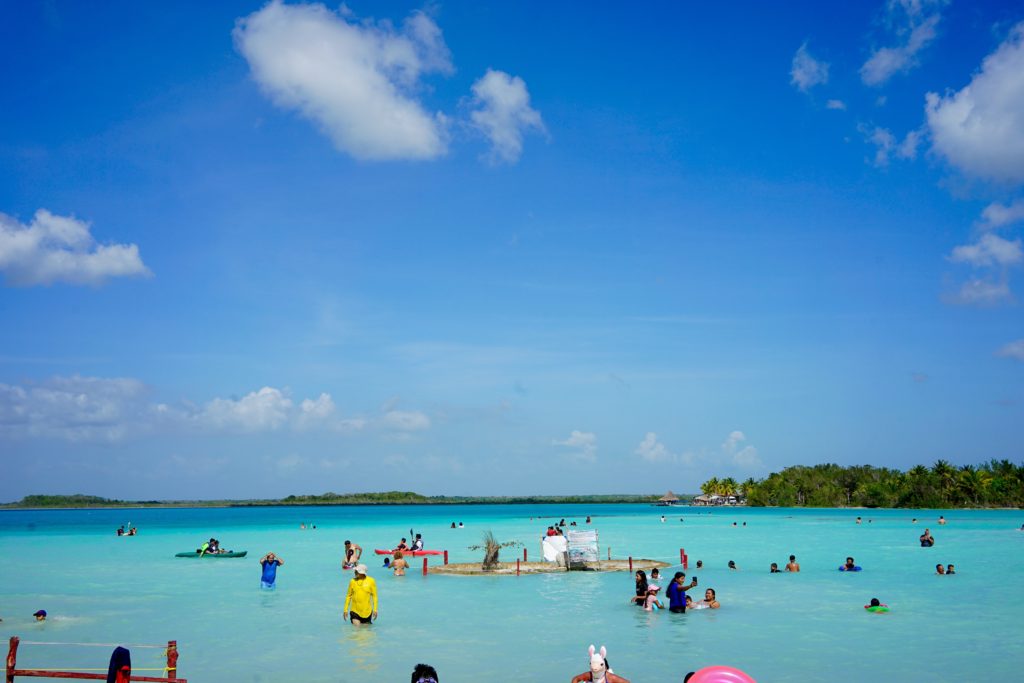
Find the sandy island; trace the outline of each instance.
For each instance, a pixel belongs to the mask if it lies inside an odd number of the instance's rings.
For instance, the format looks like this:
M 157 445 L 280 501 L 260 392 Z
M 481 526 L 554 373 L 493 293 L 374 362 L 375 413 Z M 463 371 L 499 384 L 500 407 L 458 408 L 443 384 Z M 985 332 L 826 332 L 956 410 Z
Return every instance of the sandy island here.
M 495 569 L 483 571 L 480 562 L 464 563 L 455 563 L 444 565 L 428 565 L 428 574 L 482 575 L 516 575 L 517 568 L 515 560 L 499 564 Z M 565 566 L 560 566 L 553 562 L 519 562 L 519 574 L 540 573 L 565 573 L 569 570 Z M 588 564 L 587 569 L 574 569 L 570 571 L 630 571 L 629 559 L 612 559 Z M 669 567 L 668 563 L 651 559 L 633 558 L 632 563 L 633 571 Z M 412 572 L 415 568 L 409 568 L 408 572 Z

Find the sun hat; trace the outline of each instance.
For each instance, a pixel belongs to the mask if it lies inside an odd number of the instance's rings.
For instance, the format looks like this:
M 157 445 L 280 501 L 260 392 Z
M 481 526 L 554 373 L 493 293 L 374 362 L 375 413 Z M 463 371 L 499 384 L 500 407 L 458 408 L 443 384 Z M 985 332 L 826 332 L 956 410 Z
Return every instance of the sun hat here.
M 660 590 L 660 586 L 659 586 L 655 584 L 651 584 L 650 586 L 649 584 L 648 591 L 651 592 L 655 592 L 659 590 Z
M 32 615 L 35 617 L 41 617 L 39 616 L 46 617 L 48 613 L 44 610 L 38 610 Z
M 367 566 L 364 564 L 358 564 L 354 569 L 355 573 L 361 574 L 365 576 L 367 572 Z

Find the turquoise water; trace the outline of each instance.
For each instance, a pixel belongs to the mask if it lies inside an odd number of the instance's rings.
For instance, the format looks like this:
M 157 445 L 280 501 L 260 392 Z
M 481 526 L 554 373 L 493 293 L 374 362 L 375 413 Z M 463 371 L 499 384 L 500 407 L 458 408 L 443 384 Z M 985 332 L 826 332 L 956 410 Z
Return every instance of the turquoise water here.
M 494 679 L 531 681 L 566 680 L 587 668 L 587 645 L 606 645 L 613 668 L 634 682 L 681 681 L 685 672 L 714 663 L 742 667 L 759 681 L 898 680 L 903 681 L 1018 680 L 1024 664 L 1021 624 L 1024 569 L 1024 511 L 869 511 L 770 509 L 703 510 L 632 505 L 557 506 L 358 507 L 0 512 L 0 547 L 6 565 L 0 591 L 0 634 L 33 641 L 140 643 L 180 642 L 180 674 L 192 681 L 406 681 L 415 662 L 433 663 L 445 683 Z M 468 550 L 488 528 L 500 539 L 523 541 L 531 559 L 538 559 L 542 531 L 559 518 L 583 522 L 589 513 L 600 535 L 601 553 L 677 561 L 684 546 L 701 587 L 715 587 L 723 609 L 676 614 L 644 611 L 628 605 L 634 582 L 628 573 L 580 573 L 498 577 L 422 576 L 418 558 L 406 578 L 391 577 L 374 554 L 366 558 L 380 591 L 380 619 L 372 628 L 356 629 L 340 619 L 347 578 L 340 569 L 342 541 L 349 537 L 366 549 L 392 546 L 413 527 L 431 548 L 449 549 L 452 562 L 479 560 L 481 553 Z M 20 667 L 106 667 L 109 649 L 23 645 Z M 227 548 L 250 551 L 246 559 L 202 561 L 173 558 L 213 535 Z M 274 592 L 259 590 L 259 557 L 272 550 L 285 560 Z M 160 651 L 135 649 L 135 669 L 162 666 Z M 803 567 L 800 574 L 768 574 L 771 561 L 783 566 L 792 552 Z M 861 608 L 873 596 L 890 605 L 891 613 L 873 616 Z M 835 567 L 851 554 L 865 571 L 846 575 Z M 116 538 L 115 527 L 130 521 L 141 530 L 135 538 Z M 916 539 L 927 525 L 938 540 L 934 548 L 921 549 Z M 936 562 L 956 564 L 959 574 L 947 578 L 933 575 Z M 42 624 L 29 615 L 42 607 L 52 616 Z M 502 558 L 512 561 L 522 550 L 505 549 Z M 300 522 L 316 523 L 318 530 L 299 530 Z M 949 519 L 947 527 L 934 524 L 940 513 Z M 735 559 L 740 571 L 727 570 L 726 561 Z M 451 521 L 466 523 L 463 529 L 450 530 Z

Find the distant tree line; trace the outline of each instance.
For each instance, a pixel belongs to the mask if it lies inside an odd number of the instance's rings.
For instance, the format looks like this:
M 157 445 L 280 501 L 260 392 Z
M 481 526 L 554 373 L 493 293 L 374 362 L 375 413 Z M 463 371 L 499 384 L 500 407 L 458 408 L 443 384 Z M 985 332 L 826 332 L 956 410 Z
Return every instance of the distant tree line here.
M 245 507 L 288 505 L 402 505 L 491 504 L 551 504 L 652 503 L 658 500 L 657 494 L 610 494 L 551 496 L 500 496 L 482 497 L 460 496 L 427 496 L 413 492 L 390 491 L 384 492 L 350 493 L 342 494 L 330 492 L 321 494 L 299 495 L 290 495 L 283 499 L 176 501 L 128 501 L 81 494 L 67 495 L 28 495 L 15 503 L 1 504 L 1 508 L 67 508 L 112 507 Z
M 748 479 L 740 484 L 731 478 L 707 480 L 701 488 L 704 493 L 742 496 L 751 506 L 864 507 L 877 508 L 1024 507 L 1024 466 L 1002 459 L 976 466 L 968 465 L 957 467 L 944 460 L 939 460 L 930 468 L 918 465 L 906 471 L 868 465 L 844 467 L 834 464 L 789 467 L 760 480 Z

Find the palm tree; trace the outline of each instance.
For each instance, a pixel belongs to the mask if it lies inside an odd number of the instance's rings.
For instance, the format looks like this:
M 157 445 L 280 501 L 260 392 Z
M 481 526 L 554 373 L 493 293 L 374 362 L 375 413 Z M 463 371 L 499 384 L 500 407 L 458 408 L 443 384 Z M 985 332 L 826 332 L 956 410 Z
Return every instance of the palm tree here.
M 941 459 L 936 461 L 932 468 L 932 472 L 935 476 L 941 492 L 948 503 L 951 492 L 952 493 L 956 483 L 956 470 L 947 460 Z
M 701 491 L 706 495 L 711 495 L 717 493 L 719 486 L 719 481 L 716 477 L 712 477 L 712 478 L 704 482 L 701 486 Z
M 730 476 L 719 481 L 719 489 L 718 491 L 719 495 L 728 496 L 735 496 L 738 486 L 736 481 Z

